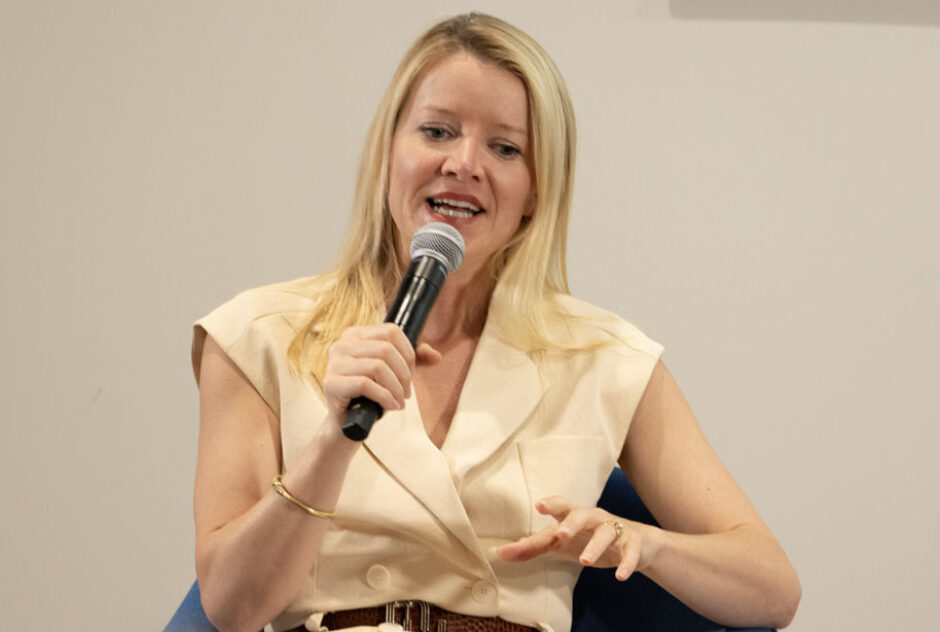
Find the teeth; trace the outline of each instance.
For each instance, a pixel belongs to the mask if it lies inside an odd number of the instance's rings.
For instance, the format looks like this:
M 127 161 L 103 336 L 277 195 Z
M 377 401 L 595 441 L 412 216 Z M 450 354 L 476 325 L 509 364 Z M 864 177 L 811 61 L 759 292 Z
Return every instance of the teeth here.
M 472 218 L 474 215 L 474 213 L 469 211 L 464 211 L 453 209 L 448 208 L 443 206 L 435 206 L 434 208 L 436 212 L 442 215 L 447 216 L 458 218 Z
M 441 207 L 444 206 L 460 209 L 465 209 L 473 213 L 479 213 L 482 209 L 468 202 L 445 198 L 433 198 L 430 201 L 435 210 L 442 211 Z M 465 216 L 463 215 L 454 215 L 457 216 Z
M 435 204 L 445 204 L 449 206 L 468 209 L 473 212 L 478 212 L 482 209 L 468 202 L 458 200 L 448 199 L 435 199 Z

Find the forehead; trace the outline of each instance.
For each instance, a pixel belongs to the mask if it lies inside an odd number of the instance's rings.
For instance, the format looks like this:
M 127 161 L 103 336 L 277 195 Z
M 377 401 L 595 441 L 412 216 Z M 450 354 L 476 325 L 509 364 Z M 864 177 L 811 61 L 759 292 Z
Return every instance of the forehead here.
M 470 114 L 487 119 L 490 123 L 509 128 L 525 134 L 528 126 L 528 99 L 526 89 L 522 81 L 516 76 L 492 62 L 484 61 L 468 53 L 460 53 L 450 56 L 432 66 L 420 77 L 405 109 L 405 114 L 440 111 L 463 115 Z

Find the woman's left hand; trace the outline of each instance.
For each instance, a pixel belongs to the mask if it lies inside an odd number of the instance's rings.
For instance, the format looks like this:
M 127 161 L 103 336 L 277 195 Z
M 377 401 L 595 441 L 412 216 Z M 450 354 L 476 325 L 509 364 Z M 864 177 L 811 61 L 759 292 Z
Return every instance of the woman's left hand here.
M 618 580 L 624 581 L 635 571 L 645 569 L 654 557 L 659 529 L 648 525 L 619 518 L 599 508 L 575 505 L 557 495 L 538 500 L 535 506 L 539 513 L 552 516 L 558 523 L 545 528 L 536 533 L 500 547 L 497 552 L 502 561 L 522 562 L 547 553 L 558 554 L 587 566 L 602 567 L 618 567 L 615 574 Z

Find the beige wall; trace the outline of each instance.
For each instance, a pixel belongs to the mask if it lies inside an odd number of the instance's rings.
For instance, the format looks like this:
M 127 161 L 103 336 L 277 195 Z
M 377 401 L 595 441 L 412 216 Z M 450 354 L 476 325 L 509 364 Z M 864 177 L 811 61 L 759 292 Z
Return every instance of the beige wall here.
M 897 629 L 932 626 L 940 581 L 937 492 L 940 264 L 940 15 L 933 0 L 858 3 L 633 0 L 603 3 L 477 2 L 529 31 L 553 53 L 570 83 L 581 125 L 580 161 L 570 257 L 573 292 L 628 316 L 667 346 L 667 358 L 711 439 L 791 554 L 802 576 L 805 597 L 792 630 Z M 197 424 L 196 395 L 188 363 L 190 321 L 242 288 L 322 270 L 343 230 L 357 155 L 367 122 L 396 60 L 413 37 L 438 17 L 467 9 L 449 0 L 373 4 L 305 1 L 57 2 L 0 1 L 0 182 L 2 290 L 2 554 L 2 629 L 158 630 L 193 579 L 190 501 Z

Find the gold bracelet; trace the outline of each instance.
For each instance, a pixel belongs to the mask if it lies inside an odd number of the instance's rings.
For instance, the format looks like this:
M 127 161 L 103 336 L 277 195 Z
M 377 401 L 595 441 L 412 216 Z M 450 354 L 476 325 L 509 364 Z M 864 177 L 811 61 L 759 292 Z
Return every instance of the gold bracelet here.
M 327 519 L 331 519 L 335 516 L 335 512 L 330 512 L 318 510 L 305 504 L 289 493 L 282 483 L 280 475 L 276 475 L 272 483 L 274 490 L 281 496 L 293 504 L 316 517 Z

